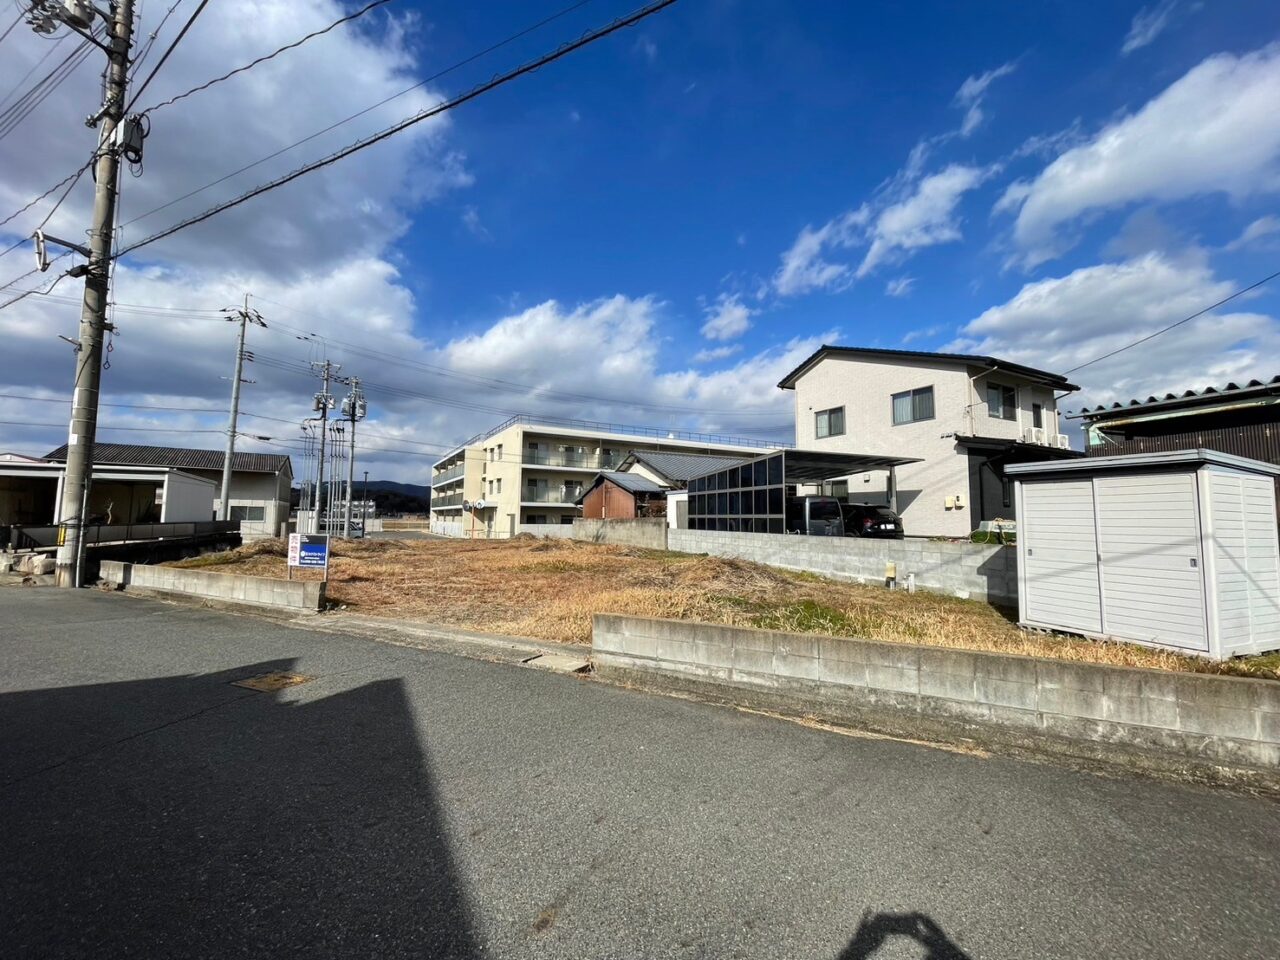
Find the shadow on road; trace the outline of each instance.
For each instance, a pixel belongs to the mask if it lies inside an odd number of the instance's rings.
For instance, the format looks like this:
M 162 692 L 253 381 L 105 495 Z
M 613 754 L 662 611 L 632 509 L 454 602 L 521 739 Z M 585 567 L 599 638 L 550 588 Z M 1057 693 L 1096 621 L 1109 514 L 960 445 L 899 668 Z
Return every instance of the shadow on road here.
M 880 913 L 864 916 L 856 932 L 837 960 L 871 960 L 889 940 L 896 938 L 913 941 L 925 949 L 921 960 L 972 960 L 969 956 L 955 944 L 931 918 L 921 913 Z
M 26 691 L 0 696 L 0 816 L 5 836 L 0 864 L 0 940 L 9 956 L 77 956 L 474 957 L 478 952 L 430 770 L 401 681 L 388 679 L 300 702 L 228 685 L 231 681 L 293 667 L 290 660 L 250 664 L 225 673 Z

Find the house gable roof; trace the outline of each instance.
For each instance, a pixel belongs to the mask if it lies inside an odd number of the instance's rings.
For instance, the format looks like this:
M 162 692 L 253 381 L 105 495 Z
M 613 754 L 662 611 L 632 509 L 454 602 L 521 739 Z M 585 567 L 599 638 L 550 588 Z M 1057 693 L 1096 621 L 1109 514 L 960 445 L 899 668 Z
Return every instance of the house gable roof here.
M 919 351 L 852 347 L 824 344 L 780 381 L 778 385 L 781 389 L 794 389 L 797 381 L 814 366 L 827 357 L 875 358 L 909 360 L 947 366 L 977 366 L 992 370 L 1004 370 L 1012 374 L 1041 383 L 1055 389 L 1074 391 L 1080 388 L 1071 383 L 1063 376 L 990 356 Z
M 195 469 L 222 470 L 225 457 L 225 451 L 107 443 L 95 443 L 94 448 L 94 463 L 136 466 L 152 466 Z M 292 477 L 292 468 L 289 456 L 283 455 L 242 452 L 233 454 L 232 471 L 277 474 L 285 470 Z M 66 462 L 68 447 L 64 444 L 46 455 L 45 460 Z
M 611 483 L 633 494 L 643 494 L 662 493 L 667 489 L 640 475 L 613 471 L 602 471 L 596 475 L 591 484 L 575 499 L 574 503 L 581 504 L 589 493 L 606 481 Z

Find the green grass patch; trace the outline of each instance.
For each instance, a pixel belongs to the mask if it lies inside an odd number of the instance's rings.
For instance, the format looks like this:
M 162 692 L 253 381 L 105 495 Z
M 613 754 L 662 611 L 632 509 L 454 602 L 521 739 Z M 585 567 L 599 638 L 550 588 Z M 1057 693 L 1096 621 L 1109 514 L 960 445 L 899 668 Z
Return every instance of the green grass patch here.
M 858 623 L 844 612 L 809 599 L 805 599 L 761 610 L 752 617 L 752 625 L 761 628 L 792 632 L 806 632 L 836 635 L 855 635 L 859 634 Z
M 1016 533 L 993 531 L 986 531 L 976 530 L 971 533 L 970 540 L 975 543 L 995 545 L 1011 545 L 1016 544 Z

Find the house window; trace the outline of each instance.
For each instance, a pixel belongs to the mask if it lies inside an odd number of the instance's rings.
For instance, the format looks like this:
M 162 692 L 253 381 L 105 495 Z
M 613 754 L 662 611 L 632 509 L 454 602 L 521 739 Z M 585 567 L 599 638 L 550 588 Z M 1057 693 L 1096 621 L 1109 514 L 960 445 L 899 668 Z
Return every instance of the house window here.
M 1043 428 L 1044 424 L 1043 419 L 1043 405 L 1038 403 L 1032 404 L 1032 419 L 1034 428 Z
M 933 386 L 928 386 L 892 395 L 892 410 L 893 424 L 897 425 L 933 419 L 935 414 Z
M 501 494 L 502 480 L 501 478 L 498 478 L 494 481 L 495 485 L 495 494 Z
M 502 452 L 502 444 L 498 444 L 495 448 L 496 459 L 501 460 L 503 455 Z
M 815 414 L 815 430 L 817 438 L 843 435 L 845 431 L 844 420 L 844 407 L 839 407 L 820 411 Z
M 1016 392 L 1014 388 L 997 384 L 987 384 L 987 402 L 989 417 L 1011 421 L 1016 419 Z
M 230 509 L 230 520 L 235 521 L 262 522 L 265 518 L 265 508 L 260 506 L 232 505 Z

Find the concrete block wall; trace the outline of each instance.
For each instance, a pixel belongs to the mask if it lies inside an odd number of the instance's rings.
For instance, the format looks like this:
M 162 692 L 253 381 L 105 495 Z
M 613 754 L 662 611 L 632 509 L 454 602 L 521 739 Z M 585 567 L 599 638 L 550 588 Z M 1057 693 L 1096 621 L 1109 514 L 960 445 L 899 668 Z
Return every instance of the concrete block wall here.
M 598 543 L 619 544 L 659 550 L 668 550 L 668 528 L 665 518 L 639 518 L 626 520 L 584 519 L 574 519 L 572 526 L 572 539 Z
M 1177 673 L 980 652 L 642 618 L 597 614 L 593 623 L 593 658 L 597 673 L 657 688 L 738 690 L 761 693 L 799 709 L 843 719 L 851 717 L 893 733 L 911 733 L 911 721 L 934 721 L 970 729 L 977 725 L 1023 738 L 1103 745 L 1158 754 L 1209 765 L 1237 765 L 1274 771 L 1280 768 L 1280 683 L 1203 674 Z
M 913 572 L 918 587 L 951 595 L 1011 606 L 1017 606 L 1017 559 L 1014 547 L 918 539 L 886 540 L 688 530 L 671 530 L 668 537 L 669 550 L 736 558 L 858 582 L 884 582 L 887 563 L 895 563 L 898 583 L 904 586 Z
M 116 586 L 177 593 L 216 600 L 304 612 L 315 612 L 324 608 L 325 584 L 320 581 L 293 581 L 189 569 L 103 560 L 100 566 L 99 576 L 103 581 Z

